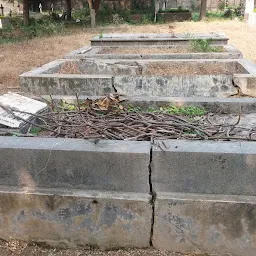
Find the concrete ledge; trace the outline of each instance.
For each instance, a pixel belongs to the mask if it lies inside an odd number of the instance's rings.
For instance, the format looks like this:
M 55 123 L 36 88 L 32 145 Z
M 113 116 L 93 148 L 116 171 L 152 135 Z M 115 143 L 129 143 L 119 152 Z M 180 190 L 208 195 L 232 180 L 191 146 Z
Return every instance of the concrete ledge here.
M 157 44 L 161 45 L 188 45 L 191 38 L 184 34 L 175 34 L 176 37 L 173 37 L 172 34 L 105 34 L 103 35 L 94 37 L 91 41 L 91 46 L 122 46 L 153 45 Z M 193 35 L 193 39 L 212 39 L 212 44 L 222 45 L 226 45 L 228 41 L 228 37 L 221 33 L 212 33 L 208 34 L 198 33 Z
M 172 140 L 167 140 L 163 142 L 157 140 L 153 149 L 152 160 L 152 182 L 155 193 L 164 192 L 199 193 L 204 194 L 245 195 L 256 195 L 256 146 L 255 142 L 218 142 L 196 141 Z
M 114 48 L 112 47 L 84 47 L 70 53 L 64 58 L 83 59 L 87 58 L 100 59 L 238 59 L 243 58 L 243 54 L 237 49 L 231 45 L 224 45 L 218 47 L 223 47 L 224 51 L 222 52 L 204 52 L 192 53 L 194 52 L 188 53 L 182 53 L 183 48 L 187 49 L 190 46 L 173 46 L 175 48 L 181 49 L 181 53 L 171 53 L 159 54 L 160 53 L 152 54 L 117 54 L 113 53 L 109 54 L 101 54 L 100 52 L 105 49 Z M 153 45 L 149 47 L 157 50 L 159 48 L 163 49 L 166 48 L 168 52 L 168 50 L 171 46 L 161 46 Z M 149 48 L 145 46 L 141 47 L 140 45 L 139 49 Z M 126 49 L 127 48 L 131 48 L 123 46 L 122 48 Z
M 172 251 L 206 253 L 210 255 L 219 255 L 254 256 L 256 249 L 256 221 L 255 217 L 256 207 L 256 197 L 229 196 L 192 194 L 166 193 L 158 193 L 155 208 L 155 215 L 153 242 L 155 248 Z
M 1 156 L 0 161 L 0 185 L 4 185 L 35 188 L 41 187 L 54 188 L 63 188 L 108 191 L 132 192 L 149 193 L 148 174 L 149 176 L 148 168 L 150 156 L 150 142 L 116 141 L 105 141 L 103 140 L 96 144 L 92 141 L 76 139 L 30 138 L 0 137 L 0 152 Z
M 149 195 L 144 194 L 120 193 L 112 193 L 92 191 L 58 190 L 43 189 L 32 191 L 25 191 L 10 187 L 0 187 L 0 203 L 1 207 L 0 216 L 0 238 L 5 240 L 14 239 L 20 239 L 29 242 L 43 242 L 50 245 L 64 247 L 86 246 L 87 245 L 104 249 L 113 249 L 131 247 L 135 247 L 142 248 L 149 247 L 151 224 L 151 206 L 149 203 Z

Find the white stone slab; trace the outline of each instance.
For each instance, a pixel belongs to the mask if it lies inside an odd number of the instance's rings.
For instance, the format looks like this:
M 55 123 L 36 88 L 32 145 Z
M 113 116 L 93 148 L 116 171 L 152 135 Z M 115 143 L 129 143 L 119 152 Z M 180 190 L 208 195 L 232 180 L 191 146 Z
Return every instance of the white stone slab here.
M 0 98 L 0 104 L 5 107 L 9 108 L 13 110 L 16 116 L 23 118 L 21 119 L 29 120 L 32 116 L 32 115 L 24 113 L 15 112 L 14 110 L 22 111 L 32 113 L 30 114 L 35 114 L 42 111 L 47 108 L 47 104 L 18 94 L 9 92 L 9 93 L 1 95 Z M 13 128 L 20 128 L 25 122 L 16 118 L 13 117 L 13 115 L 0 106 L 0 124 Z

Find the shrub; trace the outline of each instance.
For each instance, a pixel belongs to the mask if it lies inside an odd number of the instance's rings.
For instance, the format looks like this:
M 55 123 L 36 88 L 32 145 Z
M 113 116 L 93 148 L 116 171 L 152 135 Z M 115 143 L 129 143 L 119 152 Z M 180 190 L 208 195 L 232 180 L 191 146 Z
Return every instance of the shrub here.
M 50 17 L 45 17 L 41 19 L 37 20 L 33 19 L 30 19 L 30 25 L 28 26 L 24 26 L 22 20 L 22 19 L 15 17 L 17 18 L 11 18 L 11 24 L 8 28 L 0 30 L 0 43 L 9 43 L 21 41 L 25 39 L 30 39 L 34 37 L 43 36 L 49 36 L 53 34 L 57 34 L 62 33 L 65 29 L 65 25 L 63 21 L 59 22 L 51 21 Z
M 89 6 L 87 7 L 86 7 L 82 9 L 74 10 L 72 13 L 72 18 L 75 20 L 87 20 L 89 15 L 90 15 L 90 10 Z
M 212 39 L 193 39 L 193 37 L 189 37 L 191 38 L 189 41 L 190 48 L 192 52 L 216 52 L 220 51 L 220 49 L 211 45 L 212 41 Z
M 196 21 L 195 22 L 199 21 L 200 15 L 198 12 L 194 12 L 193 14 L 192 12 L 192 21 Z

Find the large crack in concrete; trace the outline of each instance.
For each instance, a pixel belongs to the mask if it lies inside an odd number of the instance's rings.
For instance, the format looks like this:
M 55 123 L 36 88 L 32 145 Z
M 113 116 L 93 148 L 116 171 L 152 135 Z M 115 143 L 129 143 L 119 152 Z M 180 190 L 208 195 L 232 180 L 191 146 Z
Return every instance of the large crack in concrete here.
M 118 93 L 117 89 L 115 88 L 114 81 L 114 77 L 113 75 L 111 79 L 112 81 L 112 87 L 116 94 L 117 93 Z
M 156 193 L 153 188 L 152 179 L 152 170 L 151 166 L 152 164 L 153 150 L 153 146 L 154 142 L 152 141 L 151 140 L 150 149 L 150 156 L 148 168 L 149 172 L 149 186 L 150 190 L 149 193 L 151 197 L 150 202 L 149 202 L 152 208 L 151 225 L 150 235 L 150 239 L 149 241 L 150 247 L 153 247 L 153 236 L 154 232 L 155 214 L 155 209 Z

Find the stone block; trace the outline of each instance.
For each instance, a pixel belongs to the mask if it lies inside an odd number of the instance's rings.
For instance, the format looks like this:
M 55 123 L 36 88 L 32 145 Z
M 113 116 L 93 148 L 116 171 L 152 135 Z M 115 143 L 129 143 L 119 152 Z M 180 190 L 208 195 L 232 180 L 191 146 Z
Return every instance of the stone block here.
M 114 141 L 101 140 L 96 144 L 90 140 L 72 139 L 34 138 L 0 137 L 0 152 L 1 156 L 0 161 L 0 185 L 4 185 L 35 188 L 41 187 L 54 188 L 81 189 L 92 190 L 130 192 L 149 193 L 148 174 L 149 176 L 148 168 L 150 157 L 150 142 Z
M 169 140 L 162 142 L 157 140 L 153 149 L 152 170 L 152 182 L 155 193 L 162 192 L 198 193 L 205 194 L 243 195 L 256 195 L 256 151 L 255 142 L 218 142 L 196 141 L 174 140 Z
M 202 255 L 215 255 L 254 256 L 256 249 L 256 221 L 255 217 L 256 209 L 256 198 L 248 196 L 244 197 L 240 196 L 230 196 L 191 194 L 166 193 L 158 193 L 155 208 L 155 217 L 153 239 L 153 246 L 158 249 L 164 250 L 177 251 L 184 253 L 189 252 L 202 253 Z

